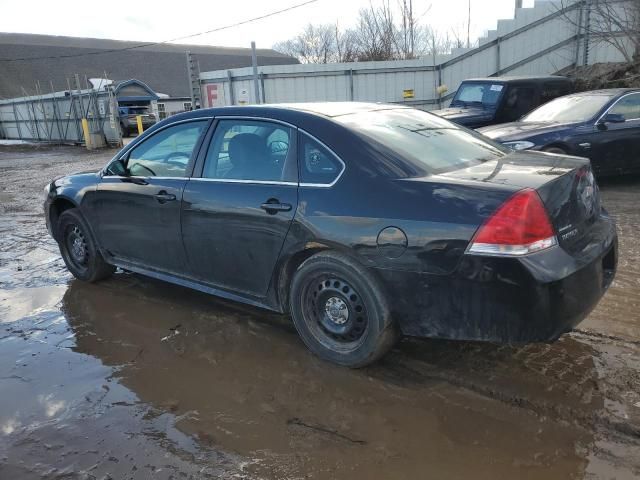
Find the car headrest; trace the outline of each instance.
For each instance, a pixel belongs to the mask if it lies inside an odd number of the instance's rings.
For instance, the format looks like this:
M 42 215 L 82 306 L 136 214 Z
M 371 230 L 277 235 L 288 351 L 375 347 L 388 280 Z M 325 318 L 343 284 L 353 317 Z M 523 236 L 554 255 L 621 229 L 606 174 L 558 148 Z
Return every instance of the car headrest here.
M 265 160 L 267 155 L 267 150 L 265 142 L 260 136 L 250 133 L 241 133 L 231 138 L 228 148 L 229 158 L 230 162 L 234 165 L 242 165 L 247 163 L 252 158 L 256 158 L 259 162 Z

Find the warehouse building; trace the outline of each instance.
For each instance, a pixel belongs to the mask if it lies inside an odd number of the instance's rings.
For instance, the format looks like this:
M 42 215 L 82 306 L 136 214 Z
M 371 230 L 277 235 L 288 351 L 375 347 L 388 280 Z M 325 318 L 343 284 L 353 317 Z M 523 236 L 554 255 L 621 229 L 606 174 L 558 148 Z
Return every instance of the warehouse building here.
M 193 107 L 190 93 L 191 88 L 187 66 L 186 51 L 191 52 L 195 68 L 204 71 L 245 67 L 251 65 L 251 50 L 247 48 L 235 48 L 177 44 L 159 44 L 136 48 L 144 42 L 29 34 L 0 33 L 0 59 L 26 59 L 2 63 L 0 70 L 0 99 L 4 99 L 76 89 L 91 88 L 105 78 L 117 83 L 133 79 L 141 82 L 152 90 L 149 95 L 159 119 L 179 111 L 189 110 Z M 258 65 L 278 65 L 299 63 L 296 59 L 269 49 L 257 49 Z M 76 75 L 80 84 L 76 86 Z

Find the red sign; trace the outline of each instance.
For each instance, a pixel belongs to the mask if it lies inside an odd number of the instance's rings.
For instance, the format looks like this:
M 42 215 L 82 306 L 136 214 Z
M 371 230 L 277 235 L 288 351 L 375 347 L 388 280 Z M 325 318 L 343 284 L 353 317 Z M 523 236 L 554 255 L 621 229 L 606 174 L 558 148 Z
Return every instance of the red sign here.
M 210 107 L 216 105 L 218 102 L 218 84 L 207 84 L 206 86 L 207 102 L 208 106 Z

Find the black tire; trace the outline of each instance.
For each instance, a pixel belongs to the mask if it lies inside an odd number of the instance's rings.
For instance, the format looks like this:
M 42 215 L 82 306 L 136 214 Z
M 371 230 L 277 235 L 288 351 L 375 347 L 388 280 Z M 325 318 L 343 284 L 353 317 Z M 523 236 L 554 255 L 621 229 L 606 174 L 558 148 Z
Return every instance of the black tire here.
M 380 283 L 367 269 L 346 255 L 331 251 L 323 251 L 308 258 L 297 269 L 292 280 L 290 294 L 290 309 L 295 327 L 307 347 L 319 357 L 337 364 L 353 368 L 359 368 L 373 363 L 390 350 L 399 337 L 399 332 L 391 316 L 387 298 Z
M 565 150 L 559 147 L 557 147 L 551 146 L 553 147 L 548 147 L 543 149 L 542 151 L 544 152 L 558 154 L 566 155 L 567 153 Z
M 57 229 L 59 247 L 64 261 L 68 269 L 76 278 L 88 282 L 95 282 L 111 276 L 115 272 L 115 267 L 106 263 L 97 248 L 96 243 L 85 220 L 77 209 L 73 208 L 64 211 L 59 218 Z

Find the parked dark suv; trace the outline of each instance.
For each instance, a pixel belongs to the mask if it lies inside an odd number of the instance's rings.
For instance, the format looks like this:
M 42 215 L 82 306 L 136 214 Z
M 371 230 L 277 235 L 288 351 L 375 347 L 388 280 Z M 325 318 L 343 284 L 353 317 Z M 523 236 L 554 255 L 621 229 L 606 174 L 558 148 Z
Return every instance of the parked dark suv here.
M 455 123 L 471 128 L 478 128 L 490 125 L 515 121 L 538 106 L 558 97 L 571 93 L 573 89 L 573 84 L 571 80 L 565 77 L 557 76 L 546 76 L 544 77 L 496 77 L 472 79 L 463 81 L 455 94 L 449 108 L 432 111 L 434 113 Z

